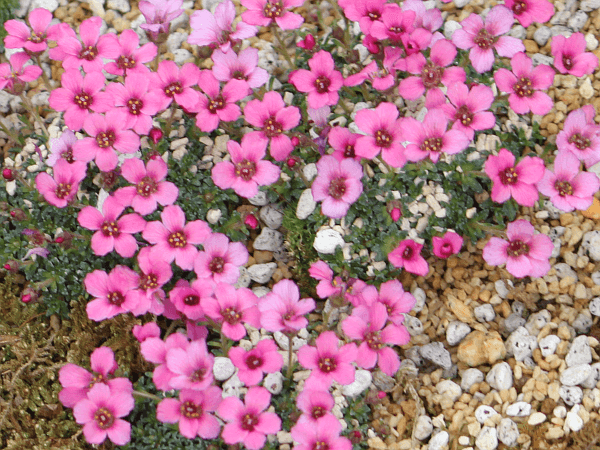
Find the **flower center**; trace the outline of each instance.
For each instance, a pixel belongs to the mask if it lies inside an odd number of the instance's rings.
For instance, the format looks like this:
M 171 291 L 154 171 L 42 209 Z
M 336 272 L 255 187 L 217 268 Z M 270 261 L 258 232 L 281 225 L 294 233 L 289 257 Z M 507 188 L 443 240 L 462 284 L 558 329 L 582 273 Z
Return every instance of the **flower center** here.
M 255 427 L 259 422 L 259 421 L 258 417 L 254 414 L 250 413 L 246 413 L 241 419 L 240 427 L 244 430 L 249 431 L 253 431 Z
M 318 419 L 326 415 L 327 411 L 326 409 L 321 406 L 314 406 L 312 409 L 311 414 L 312 418 L 317 419 Z
M 164 92 L 167 96 L 172 97 L 177 94 L 181 94 L 183 91 L 183 89 L 180 82 L 173 82 L 164 88 Z
M 198 369 L 194 372 L 192 373 L 190 377 L 190 381 L 194 382 L 198 382 L 202 381 L 205 377 L 207 372 L 207 369 L 203 367 Z
M 225 107 L 226 103 L 222 96 L 220 95 L 214 99 L 211 99 L 208 105 L 208 109 L 210 113 L 215 114 L 219 110 L 223 109 Z
M 201 407 L 197 405 L 190 401 L 187 401 L 182 403 L 180 407 L 180 411 L 181 415 L 187 418 L 194 419 L 199 417 L 202 415 L 202 411 Z
M 265 5 L 263 10 L 265 18 L 274 19 L 281 16 L 283 11 L 283 7 L 281 5 L 279 1 L 275 4 L 273 3 L 269 0 Z
M 247 366 L 251 369 L 256 369 L 262 366 L 263 362 L 262 358 L 259 357 L 255 355 L 249 355 L 246 359 L 245 361 Z
M 580 134 L 578 133 L 574 133 L 568 140 L 569 143 L 574 145 L 574 146 L 580 150 L 585 150 L 585 149 L 590 147 L 591 143 L 590 140 L 584 137 Z
M 410 260 L 413 256 L 413 248 L 409 246 L 407 246 L 404 250 L 402 254 L 402 258 L 408 260 Z
M 104 235 L 108 237 L 111 236 L 117 237 L 121 234 L 120 233 L 117 223 L 113 221 L 104 221 L 102 225 L 101 226 L 101 230 Z
M 275 137 L 281 134 L 283 130 L 281 124 L 272 116 L 266 120 L 263 127 L 263 131 L 265 135 L 269 138 Z
M 355 150 L 353 145 L 347 144 L 344 149 L 344 157 L 347 158 L 353 158 L 357 155 L 355 155 Z
M 246 81 L 248 80 L 248 76 L 246 76 L 244 72 L 240 69 L 236 70 L 235 70 L 231 73 L 231 77 L 235 79 L 240 80 Z
M 114 421 L 114 416 L 108 409 L 104 408 L 99 408 L 94 415 L 94 419 L 97 423 L 98 427 L 104 430 L 109 428 L 113 425 Z
M 141 100 L 134 98 L 128 100 L 127 104 L 130 114 L 138 116 L 141 112 L 141 108 L 143 107 L 143 103 Z
M 574 64 L 572 59 L 571 56 L 565 55 L 563 55 L 563 57 L 562 61 L 564 66 L 567 70 L 571 70 L 572 69 Z
M 474 39 L 475 44 L 482 50 L 487 50 L 493 47 L 498 38 L 490 35 L 486 29 L 482 28 Z
M 455 120 L 460 121 L 460 123 L 464 126 L 468 126 L 472 123 L 473 119 L 473 115 L 467 105 L 462 105 L 457 111 L 455 116 Z
M 217 256 L 213 258 L 209 264 L 209 270 L 214 273 L 221 273 L 225 270 L 224 269 L 225 262 L 223 258 L 219 256 Z
M 389 32 L 397 34 L 400 34 L 404 32 L 405 31 L 402 25 L 396 25 L 394 26 L 390 26 L 389 28 Z
M 242 316 L 236 309 L 229 307 L 222 311 L 221 310 L 221 314 L 226 322 L 232 325 L 238 324 L 241 320 Z
M 88 386 L 89 390 L 90 389 L 97 383 L 102 383 L 106 384 L 108 380 L 101 374 L 100 373 L 96 373 L 92 378 Z
M 236 164 L 236 175 L 241 178 L 245 181 L 249 181 L 253 178 L 256 173 L 256 163 L 245 159 L 240 162 Z
M 117 291 L 112 291 L 114 292 L 110 292 L 107 296 L 107 299 L 110 304 L 117 306 L 121 306 L 121 305 L 125 300 L 125 299 L 121 292 Z
M 192 294 L 187 296 L 183 299 L 183 303 L 187 306 L 195 306 L 199 304 L 200 299 L 198 295 L 197 295 Z
M 518 179 L 518 175 L 514 167 L 510 167 L 499 173 L 500 180 L 502 184 L 507 185 L 513 185 L 517 183 Z
M 438 66 L 431 62 L 427 62 L 423 69 L 422 76 L 422 81 L 426 89 L 436 87 L 440 84 L 444 71 L 443 67 Z
M 330 183 L 328 192 L 330 196 L 337 200 L 343 197 L 347 189 L 345 179 L 342 177 L 338 177 L 333 179 Z
M 142 273 L 141 277 L 140 278 L 140 288 L 143 290 L 147 290 L 154 289 L 158 287 L 158 277 L 154 274 L 148 274 Z
M 97 49 L 92 46 L 88 46 L 83 48 L 79 54 L 79 59 L 84 59 L 88 61 L 92 61 L 97 57 L 98 53 Z
M 323 441 L 316 441 L 313 445 L 312 450 L 329 450 L 330 448 L 329 444 L 327 442 Z
M 330 79 L 325 76 L 320 76 L 315 80 L 314 85 L 315 87 L 317 92 L 322 94 L 328 92 L 329 87 L 331 83 Z
M 527 6 L 525 2 L 522 1 L 518 1 L 514 3 L 512 7 L 513 12 L 517 15 L 519 15 L 526 11 L 527 11 Z
M 514 84 L 513 89 L 518 97 L 531 97 L 534 91 L 530 79 L 525 77 L 522 77 Z
M 153 179 L 148 176 L 144 176 L 136 186 L 136 190 L 137 194 L 145 198 L 149 197 L 158 190 L 157 183 Z
M 558 192 L 561 197 L 569 196 L 573 194 L 573 189 L 571 184 L 567 181 L 556 181 L 554 186 L 555 188 Z
M 378 350 L 382 348 L 383 344 L 380 334 L 377 330 L 373 332 L 369 332 L 365 337 L 368 346 L 373 350 Z
M 40 34 L 36 32 L 32 31 L 30 36 L 28 39 L 28 41 L 35 43 L 40 43 L 44 41 L 44 33 Z
M 108 130 L 104 132 L 100 132 L 96 137 L 96 141 L 99 147 L 102 148 L 106 148 L 111 147 L 114 143 L 116 139 L 115 133 L 111 130 Z
M 382 148 L 388 148 L 391 146 L 392 142 L 392 137 L 390 133 L 385 130 L 381 129 L 375 132 L 375 139 L 377 146 L 381 147 Z
M 171 248 L 182 248 L 186 246 L 187 245 L 187 241 L 185 236 L 183 232 L 179 231 L 173 233 L 171 233 L 168 238 L 168 242 Z
M 511 242 L 510 241 L 507 251 L 508 256 L 515 257 L 528 254 L 530 249 L 527 244 L 520 240 L 516 240 Z
M 76 94 L 74 98 L 74 102 L 78 105 L 80 109 L 89 109 L 92 103 L 92 97 L 90 96 L 86 93 L 82 91 L 78 94 Z
M 69 195 L 71 190 L 71 184 L 62 183 L 58 183 L 57 187 L 55 191 L 55 195 L 60 199 L 63 199 Z
M 428 138 L 424 140 L 421 146 L 421 150 L 428 152 L 440 152 L 442 148 L 442 138 L 438 137 L 434 137 L 436 138 Z
M 375 21 L 380 19 L 381 15 L 379 12 L 375 11 L 371 11 L 367 13 L 367 16 L 370 20 Z
M 337 363 L 335 359 L 328 357 L 326 358 L 321 358 L 318 363 L 319 367 L 322 372 L 329 373 L 336 370 L 337 366 Z
M 136 66 L 136 61 L 133 57 L 129 56 L 126 56 L 120 55 L 117 61 L 117 66 L 121 69 L 125 69 L 132 68 Z

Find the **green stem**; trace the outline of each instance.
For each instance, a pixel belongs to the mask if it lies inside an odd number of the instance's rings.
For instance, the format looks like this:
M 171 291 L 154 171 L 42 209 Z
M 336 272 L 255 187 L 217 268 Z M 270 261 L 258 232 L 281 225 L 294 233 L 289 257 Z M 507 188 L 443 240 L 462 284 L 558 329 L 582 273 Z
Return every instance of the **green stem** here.
M 41 61 L 39 56 L 35 56 L 35 60 L 37 64 L 42 70 L 42 76 L 45 86 L 48 91 L 51 91 L 52 89 L 48 78 L 42 66 Z
M 286 375 L 288 379 L 292 380 L 293 372 L 293 340 L 294 334 L 289 334 L 288 337 L 288 366 Z
M 157 401 L 161 401 L 162 399 L 159 397 L 155 395 L 145 392 L 134 390 L 132 392 L 133 396 L 139 397 L 141 398 L 145 398 Z
M 289 65 L 291 70 L 295 70 L 296 66 L 293 62 L 287 48 L 284 43 L 279 33 L 277 25 L 273 21 L 271 27 L 273 34 L 275 37 L 278 44 L 276 48 L 280 50 Z
M 220 332 L 221 342 L 221 347 L 223 354 L 224 357 L 227 357 L 230 346 L 230 342 L 231 342 L 225 335 L 221 328 Z
M 47 138 L 49 138 L 49 134 L 47 129 L 43 121 L 35 109 L 33 105 L 26 96 L 22 93 L 19 96 L 25 108 L 33 115 L 35 119 L 40 125 L 43 131 Z

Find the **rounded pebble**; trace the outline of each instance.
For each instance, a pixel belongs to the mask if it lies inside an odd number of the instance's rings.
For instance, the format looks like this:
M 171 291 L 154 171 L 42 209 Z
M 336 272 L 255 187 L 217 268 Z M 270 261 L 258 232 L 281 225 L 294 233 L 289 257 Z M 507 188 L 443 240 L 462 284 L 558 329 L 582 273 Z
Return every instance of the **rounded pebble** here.
M 494 365 L 488 374 L 486 378 L 486 382 L 493 388 L 498 390 L 498 391 L 510 389 L 513 385 L 513 375 L 512 370 L 509 364 L 505 362 L 503 362 Z

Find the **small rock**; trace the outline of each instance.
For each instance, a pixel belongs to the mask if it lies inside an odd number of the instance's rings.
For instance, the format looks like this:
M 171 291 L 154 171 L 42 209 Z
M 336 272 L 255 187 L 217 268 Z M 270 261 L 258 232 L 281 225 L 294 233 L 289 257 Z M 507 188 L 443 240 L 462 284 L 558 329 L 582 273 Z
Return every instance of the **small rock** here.
M 449 345 L 453 346 L 457 345 L 471 332 L 471 328 L 466 324 L 462 322 L 458 321 L 453 321 L 448 324 L 446 331 L 446 338 Z
M 590 389 L 594 389 L 595 388 L 597 383 L 600 379 L 600 363 L 595 363 L 591 365 L 591 373 L 589 377 L 583 382 L 580 385 L 584 388 Z
M 289 347 L 289 340 L 288 336 L 279 331 L 274 333 L 274 339 L 278 345 L 282 350 L 287 351 Z M 300 338 L 296 336 L 292 340 L 292 350 L 295 351 L 299 350 L 303 346 L 307 344 L 307 340 Z
M 565 361 L 568 367 L 577 366 L 583 364 L 590 364 L 592 361 L 592 357 L 591 350 L 587 336 L 583 335 L 578 337 L 574 339 L 567 355 Z
M 215 379 L 219 381 L 223 381 L 229 379 L 234 374 L 236 369 L 234 365 L 230 359 L 226 357 L 216 357 L 214 361 L 213 370 L 213 374 Z
M 522 40 L 526 39 L 527 33 L 526 29 L 523 26 L 519 25 L 514 25 L 511 29 L 508 34 L 509 36 L 514 37 L 520 40 Z
M 553 415 L 558 418 L 565 418 L 567 413 L 567 411 L 565 407 L 561 405 L 556 407 L 555 407 L 553 411 Z
M 591 318 L 584 313 L 580 313 L 575 319 L 572 324 L 573 327 L 579 334 L 588 333 L 591 329 L 593 323 Z
M 411 336 L 417 336 L 423 333 L 424 329 L 423 324 L 419 318 L 405 314 L 404 325 Z
M 518 301 L 513 301 L 512 305 L 511 303 L 511 308 L 512 312 L 521 316 L 525 313 L 526 308 L 524 304 L 522 302 Z M 511 283 L 510 280 L 509 283 Z
M 581 31 L 587 21 L 588 16 L 585 12 L 581 10 L 577 10 L 570 18 L 567 23 L 569 27 L 574 31 L 577 32 Z
M 508 406 L 506 410 L 506 414 L 510 416 L 519 417 L 526 417 L 530 415 L 531 411 L 531 404 L 520 401 L 522 402 L 517 402 Z
M 452 36 L 456 30 L 461 29 L 461 24 L 453 20 L 446 20 L 444 24 L 444 36 L 449 40 L 451 40 Z
M 414 346 L 404 351 L 406 358 L 407 358 L 414 363 L 417 367 L 421 367 L 424 363 L 423 359 L 420 354 L 419 350 L 419 346 Z
M 469 0 L 455 0 L 455 2 L 454 3 L 457 8 L 462 8 L 466 6 L 469 2 Z
M 575 280 L 579 279 L 577 274 L 568 264 L 564 263 L 558 263 L 553 266 L 555 270 L 556 276 L 561 280 L 567 277 L 571 277 Z
M 234 396 L 239 398 L 241 395 L 241 389 L 243 385 L 237 374 L 235 374 L 232 376 L 223 383 L 222 388 L 223 390 L 222 395 L 224 398 L 227 397 Z
M 282 391 L 283 387 L 283 374 L 280 372 L 276 372 L 267 374 L 263 381 L 263 385 L 270 393 L 274 395 L 278 395 Z
M 440 431 L 431 438 L 429 442 L 429 450 L 441 450 L 445 448 L 448 444 L 449 440 L 449 436 L 448 432 L 444 431 Z
M 490 406 L 484 405 L 480 405 L 475 411 L 475 416 L 478 422 L 482 424 L 489 418 L 493 416 L 498 414 L 495 409 Z
M 131 5 L 129 1 L 127 0 L 108 0 L 107 3 L 107 9 L 117 10 L 118 11 L 122 13 L 126 13 L 130 11 L 131 9 Z
M 484 375 L 479 369 L 471 368 L 464 371 L 462 375 L 461 383 L 461 387 L 463 391 L 468 392 L 473 384 L 482 382 L 484 379 Z
M 476 447 L 480 450 L 493 450 L 497 448 L 498 444 L 497 431 L 495 427 L 484 426 L 478 435 L 475 443 Z
M 59 4 L 58 0 L 33 0 L 31 3 L 30 7 L 30 11 L 33 11 L 34 9 L 41 8 L 47 9 L 48 11 L 53 12 L 58 8 Z
M 448 398 L 452 401 L 456 401 L 462 394 L 462 391 L 459 385 L 454 382 L 450 380 L 443 380 L 436 384 L 436 389 L 438 393 Z
M 527 358 L 532 356 L 533 350 L 537 348 L 538 345 L 536 337 L 530 335 L 524 327 L 520 327 L 510 335 L 506 343 L 508 350 L 507 354 L 513 355 L 517 361 L 523 361 Z
M 584 424 L 583 419 L 579 416 L 577 412 L 581 406 L 577 405 L 572 408 L 572 410 L 567 413 L 565 420 L 565 424 L 571 431 L 576 432 L 582 429 Z
M 338 246 L 343 247 L 345 242 L 342 236 L 339 232 L 332 229 L 325 229 L 317 232 L 313 246 L 317 252 L 325 254 L 334 254 L 335 250 Z
M 426 294 L 424 290 L 420 288 L 416 287 L 411 293 L 415 299 L 415 305 L 412 310 L 413 311 L 417 313 L 421 311 L 425 305 L 426 301 Z
M 534 41 L 541 47 L 545 46 L 551 36 L 551 29 L 545 26 L 542 26 L 536 30 L 533 36 Z
M 271 278 L 277 268 L 277 263 L 272 262 L 264 264 L 254 264 L 247 269 L 251 279 L 257 283 L 264 284 L 268 282 Z
M 497 280 L 495 283 L 495 288 L 497 293 L 502 299 L 506 299 L 508 295 L 509 291 L 508 287 L 506 286 L 506 282 L 503 280 Z
M 415 424 L 414 437 L 419 440 L 424 440 L 428 438 L 431 434 L 433 430 L 432 422 L 430 417 L 426 415 L 422 415 L 418 417 L 418 418 Z
M 371 385 L 372 379 L 371 371 L 365 370 L 360 369 L 355 371 L 355 377 L 354 381 L 350 384 L 342 387 L 342 392 L 344 396 L 352 398 L 356 397 L 366 390 Z
M 316 208 L 317 204 L 313 198 L 311 189 L 310 188 L 303 191 L 299 199 L 298 204 L 296 210 L 296 218 L 303 220 L 309 217 L 313 213 Z
M 206 219 L 208 223 L 213 225 L 217 223 L 220 218 L 221 218 L 222 214 L 221 210 L 217 209 L 211 209 L 207 211 Z
M 600 297 L 595 297 L 589 304 L 589 310 L 592 315 L 596 316 L 600 316 Z
M 376 388 L 381 391 L 386 392 L 390 392 L 395 388 L 396 382 L 394 378 L 386 374 L 379 370 L 377 370 L 372 374 L 373 378 L 373 383 Z M 417 376 L 418 372 L 413 362 L 409 360 L 404 360 L 401 364 L 400 369 L 409 372 L 413 372 Z
M 544 358 L 552 354 L 554 354 L 561 339 L 555 335 L 549 335 L 539 341 L 539 347 Z
M 596 262 L 600 261 L 600 231 L 591 231 L 585 233 L 579 248 L 594 261 Z
M 600 0 L 581 0 L 579 4 L 579 9 L 586 12 L 591 12 L 600 9 Z
M 260 191 L 253 197 L 248 199 L 248 200 L 252 205 L 257 206 L 264 206 L 268 204 L 269 202 L 265 191 Z
M 498 440 L 508 447 L 512 447 L 516 444 L 520 434 L 517 425 L 513 420 L 508 418 L 503 418 L 497 428 Z
M 530 316 L 525 326 L 530 335 L 537 336 L 543 327 L 550 322 L 552 318 L 551 314 L 548 310 L 544 309 Z
M 485 304 L 475 308 L 474 311 L 475 316 L 479 322 L 490 322 L 494 320 L 496 315 L 492 305 L 490 304 Z
M 504 321 L 504 328 L 506 332 L 511 333 L 520 327 L 522 327 L 525 325 L 526 321 L 521 315 L 516 313 L 511 313 Z
M 546 420 L 546 415 L 540 412 L 536 412 L 532 414 L 531 414 L 529 418 L 527 423 L 532 426 L 538 425 L 542 423 Z
M 584 82 L 580 85 L 579 92 L 581 96 L 585 99 L 590 99 L 595 96 L 594 95 L 594 88 L 592 87 L 591 80 L 590 78 L 586 78 Z
M 436 365 L 445 369 L 450 369 L 452 366 L 452 362 L 450 353 L 444 348 L 443 343 L 439 342 L 428 344 L 421 347 L 419 351 L 421 355 L 424 359 L 429 361 Z
M 583 364 L 567 368 L 563 371 L 560 376 L 560 381 L 563 385 L 568 386 L 574 386 L 578 385 L 582 383 L 592 375 L 592 367 L 588 364 Z
M 493 388 L 499 391 L 509 389 L 513 386 L 513 375 L 512 370 L 509 364 L 505 362 L 503 362 L 494 365 L 486 377 L 486 382 Z
M 283 213 L 271 205 L 267 205 L 262 207 L 260 211 L 260 218 L 269 228 L 277 230 L 282 224 L 283 220 Z
M 543 65 L 545 65 L 552 66 L 553 62 L 553 57 L 548 56 L 540 53 L 537 53 L 532 55 L 531 59 L 534 66 Z
M 274 252 L 280 249 L 283 245 L 283 235 L 278 231 L 266 227 L 261 230 L 260 235 L 254 240 L 253 246 L 255 250 L 265 250 Z
M 240 273 L 239 277 L 236 283 L 235 284 L 235 288 L 238 289 L 244 287 L 248 287 L 251 283 L 251 279 L 249 275 L 248 270 L 244 267 L 240 267 L 239 269 Z
M 583 393 L 582 389 L 576 386 L 561 386 L 559 390 L 559 395 L 568 406 L 573 406 L 573 405 L 581 403 L 583 399 Z
M 492 364 L 505 357 L 506 351 L 503 340 L 498 332 L 491 332 L 485 333 L 479 330 L 474 330 L 459 343 L 457 355 L 460 361 L 465 363 L 472 367 L 478 366 L 482 364 Z

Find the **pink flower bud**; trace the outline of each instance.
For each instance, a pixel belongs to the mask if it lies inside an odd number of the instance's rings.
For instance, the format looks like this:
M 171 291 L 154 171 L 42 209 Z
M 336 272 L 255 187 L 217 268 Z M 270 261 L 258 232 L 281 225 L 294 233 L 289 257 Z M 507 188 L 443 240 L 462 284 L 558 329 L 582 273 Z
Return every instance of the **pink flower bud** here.
M 379 391 L 377 395 L 379 399 L 382 399 L 386 397 L 388 395 L 383 391 Z
M 24 303 L 30 303 L 32 300 L 33 299 L 31 294 L 24 294 L 23 296 L 22 294 L 21 301 Z
M 60 244 L 64 242 L 64 237 L 60 236 L 62 237 L 58 237 L 55 239 L 55 243 Z
M 244 220 L 244 224 L 252 229 L 256 229 L 258 225 L 258 221 L 254 214 L 250 214 L 246 216 Z
M 309 34 L 304 39 L 297 43 L 298 47 L 302 48 L 308 51 L 312 50 L 315 46 L 316 42 L 314 37 L 313 36 Z
M 159 128 L 155 127 L 155 128 L 150 129 L 149 136 L 156 145 L 163 137 L 163 131 Z
M 2 172 L 2 177 L 8 181 L 13 181 L 15 178 L 15 174 L 13 170 L 9 168 L 4 168 Z
M 393 221 L 395 222 L 399 220 L 402 214 L 400 209 L 398 208 L 393 208 L 390 213 L 390 215 Z
M 291 142 L 294 147 L 298 146 L 300 144 L 300 140 L 297 136 L 293 136 L 291 139 Z

